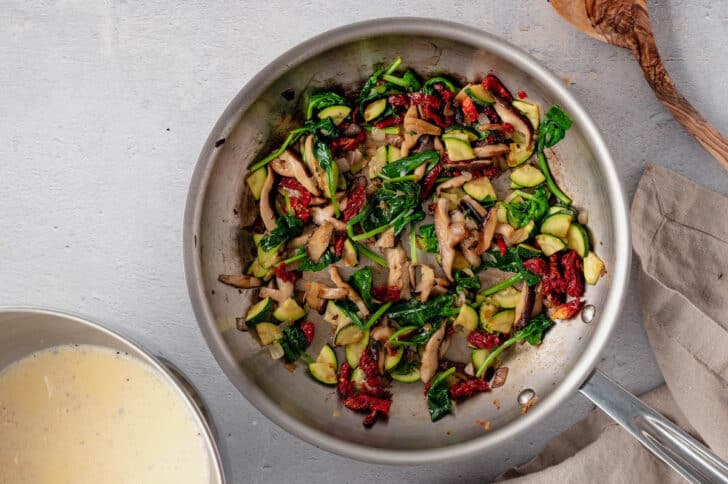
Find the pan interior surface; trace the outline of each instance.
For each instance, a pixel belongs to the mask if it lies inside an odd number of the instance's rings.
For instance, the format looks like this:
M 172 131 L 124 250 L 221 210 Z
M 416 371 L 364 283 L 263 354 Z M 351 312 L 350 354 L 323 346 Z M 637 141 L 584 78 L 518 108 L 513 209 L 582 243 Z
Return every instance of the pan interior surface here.
M 232 102 L 210 136 L 198 162 L 190 190 L 185 223 L 185 261 L 191 297 L 202 330 L 216 358 L 232 382 L 261 411 L 285 429 L 325 449 L 371 462 L 410 463 L 448 459 L 483 450 L 514 435 L 555 407 L 585 379 L 608 336 L 622 299 L 629 260 L 629 237 L 625 206 L 610 157 L 590 119 L 557 80 L 527 55 L 482 32 L 449 23 L 416 19 L 393 19 L 362 23 L 336 30 L 305 43 L 282 56 L 251 81 Z M 457 405 L 456 414 L 431 424 L 421 386 L 393 382 L 393 401 L 390 419 L 365 431 L 360 416 L 341 407 L 334 389 L 321 386 L 305 375 L 303 366 L 292 372 L 270 358 L 251 335 L 236 330 L 235 319 L 244 315 L 255 292 L 238 290 L 218 283 L 217 275 L 241 273 L 249 260 L 241 256 L 239 232 L 258 209 L 244 181 L 248 165 L 275 147 L 293 123 L 310 92 L 335 84 L 354 89 L 371 74 L 373 64 L 390 62 L 397 56 L 423 76 L 446 73 L 462 81 L 479 79 L 488 72 L 495 72 L 512 91 L 523 90 L 544 109 L 557 102 L 574 117 L 574 125 L 549 159 L 557 182 L 573 199 L 576 207 L 587 213 L 596 252 L 604 259 L 608 272 L 596 287 L 589 287 L 585 299 L 597 309 L 593 321 L 587 325 L 579 317 L 556 325 L 539 348 L 521 344 L 506 363 L 510 370 L 506 385 Z M 526 415 L 522 415 L 519 394 L 529 388 L 540 399 Z M 327 335 L 319 335 L 309 352 L 315 355 Z M 488 433 L 475 420 L 490 421 Z

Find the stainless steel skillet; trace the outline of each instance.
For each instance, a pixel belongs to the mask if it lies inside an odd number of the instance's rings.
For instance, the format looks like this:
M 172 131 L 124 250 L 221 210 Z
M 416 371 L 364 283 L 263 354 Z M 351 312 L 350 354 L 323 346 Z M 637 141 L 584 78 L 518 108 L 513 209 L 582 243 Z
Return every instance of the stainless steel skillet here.
M 486 33 L 454 23 L 417 18 L 377 19 L 340 28 L 306 41 L 275 60 L 248 83 L 226 109 L 205 144 L 192 177 L 184 221 L 184 255 L 189 292 L 202 331 L 219 364 L 240 392 L 269 418 L 288 431 L 324 449 L 365 461 L 399 464 L 430 463 L 482 454 L 534 426 L 578 389 L 614 417 L 647 446 L 676 469 L 699 480 L 716 479 L 728 474 L 728 468 L 687 436 L 593 368 L 615 324 L 626 290 L 631 255 L 628 213 L 615 166 L 596 127 L 562 82 L 527 54 Z M 271 138 L 282 133 L 306 90 L 334 83 L 353 86 L 369 76 L 372 64 L 389 60 L 401 55 L 407 65 L 426 75 L 447 72 L 474 79 L 493 69 L 512 89 L 522 89 L 544 106 L 559 102 L 576 121 L 551 163 L 557 178 L 581 210 L 587 211 L 599 254 L 605 260 L 609 273 L 586 296 L 596 311 L 589 323 L 575 320 L 555 327 L 540 348 L 526 348 L 508 363 L 511 370 L 506 386 L 457 407 L 457 416 L 431 424 L 420 389 L 397 384 L 390 422 L 365 431 L 358 416 L 341 410 L 333 392 L 267 358 L 250 357 L 260 350 L 256 342 L 235 330 L 235 318 L 244 313 L 252 296 L 217 284 L 217 274 L 240 272 L 246 261 L 241 260 L 237 234 L 242 223 L 255 215 L 255 207 L 243 180 L 249 163 L 268 147 Z M 521 415 L 521 401 L 533 391 L 540 399 L 525 415 Z M 492 422 L 490 433 L 473 423 L 476 418 Z M 502 403 L 499 410 L 489 402 L 496 398 Z

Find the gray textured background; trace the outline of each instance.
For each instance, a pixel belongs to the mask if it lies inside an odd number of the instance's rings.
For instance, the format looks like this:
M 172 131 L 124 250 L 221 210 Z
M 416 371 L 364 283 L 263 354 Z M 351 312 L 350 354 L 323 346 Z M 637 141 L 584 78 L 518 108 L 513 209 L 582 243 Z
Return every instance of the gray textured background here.
M 487 30 L 523 47 L 564 78 L 595 119 L 615 157 L 630 198 L 647 161 L 667 166 L 714 190 L 728 194 L 727 174 L 680 128 L 654 98 L 629 52 L 590 40 L 563 22 L 545 1 L 472 1 L 430 2 L 371 0 L 363 2 L 199 1 L 4 1 L 0 17 L 0 304 L 47 306 L 80 312 L 107 324 L 178 364 L 206 396 L 218 427 L 231 482 L 321 482 L 384 482 L 400 479 L 421 482 L 481 482 L 508 467 L 527 460 L 552 436 L 586 414 L 591 406 L 579 395 L 531 435 L 491 455 L 462 463 L 404 468 L 368 465 L 327 454 L 282 432 L 248 404 L 219 371 L 199 333 L 188 300 L 181 259 L 181 222 L 188 181 L 199 151 L 217 117 L 244 83 L 276 56 L 306 38 L 349 22 L 384 16 L 433 16 L 457 21 Z M 649 3 L 658 43 L 669 70 L 688 98 L 723 132 L 728 132 L 728 58 L 723 54 L 728 35 L 728 2 L 665 0 Z M 627 303 L 618 328 L 599 366 L 633 391 L 644 392 L 662 382 L 645 338 L 636 293 Z

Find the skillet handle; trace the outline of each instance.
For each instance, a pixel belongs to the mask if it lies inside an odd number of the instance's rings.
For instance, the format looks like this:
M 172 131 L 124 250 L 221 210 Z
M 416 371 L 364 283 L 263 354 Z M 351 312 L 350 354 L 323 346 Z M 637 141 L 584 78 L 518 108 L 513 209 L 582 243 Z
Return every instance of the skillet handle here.
M 712 452 L 666 418 L 645 404 L 613 380 L 596 369 L 580 389 L 582 393 L 653 453 L 688 481 L 696 483 L 728 483 L 728 465 Z

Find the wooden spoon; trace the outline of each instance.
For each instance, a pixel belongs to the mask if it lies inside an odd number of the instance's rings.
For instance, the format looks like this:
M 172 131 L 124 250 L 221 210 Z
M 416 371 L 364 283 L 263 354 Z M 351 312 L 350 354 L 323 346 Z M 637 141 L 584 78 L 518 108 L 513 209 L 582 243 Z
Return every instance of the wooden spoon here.
M 702 146 L 728 169 L 728 141 L 680 94 L 666 70 L 659 54 L 651 27 L 645 0 L 549 0 L 560 15 L 581 31 L 601 41 L 618 46 L 631 49 L 641 66 L 646 79 L 660 101 Z

